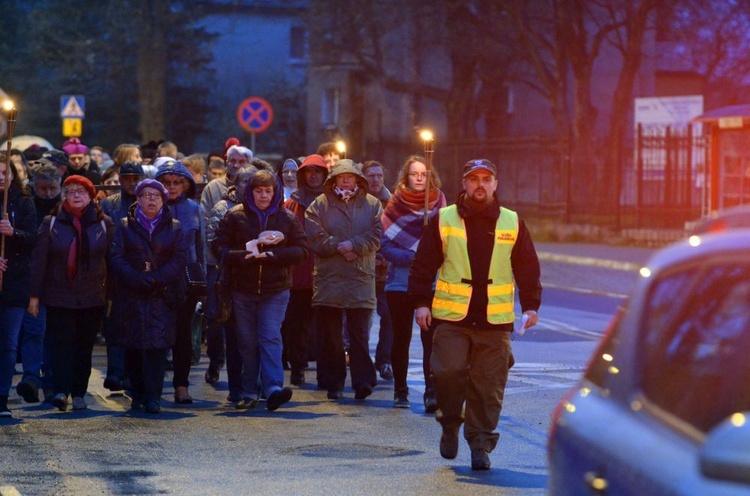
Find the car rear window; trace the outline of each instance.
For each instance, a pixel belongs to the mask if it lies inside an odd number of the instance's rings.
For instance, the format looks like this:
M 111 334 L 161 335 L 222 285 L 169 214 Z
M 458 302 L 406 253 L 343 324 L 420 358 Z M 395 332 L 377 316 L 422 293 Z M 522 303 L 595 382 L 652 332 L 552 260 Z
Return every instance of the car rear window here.
M 701 266 L 671 273 L 653 282 L 642 324 L 640 348 L 644 361 L 642 384 L 644 396 L 663 409 L 705 432 L 733 413 L 750 409 L 750 334 L 750 266 L 727 261 L 723 263 Z

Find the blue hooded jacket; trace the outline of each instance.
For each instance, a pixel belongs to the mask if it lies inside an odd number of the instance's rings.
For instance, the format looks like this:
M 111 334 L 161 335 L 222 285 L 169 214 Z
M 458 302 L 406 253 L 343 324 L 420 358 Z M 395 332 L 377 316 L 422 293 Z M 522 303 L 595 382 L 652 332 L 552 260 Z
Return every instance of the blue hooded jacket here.
M 173 218 L 179 220 L 184 233 L 186 243 L 189 247 L 189 262 L 199 262 L 205 271 L 206 262 L 205 229 L 205 214 L 202 207 L 195 201 L 191 199 L 195 191 L 196 186 L 192 175 L 185 165 L 177 160 L 170 160 L 160 166 L 157 170 L 155 178 L 161 182 L 163 175 L 172 174 L 184 177 L 188 182 L 189 186 L 187 191 L 174 200 L 170 199 L 167 203 Z

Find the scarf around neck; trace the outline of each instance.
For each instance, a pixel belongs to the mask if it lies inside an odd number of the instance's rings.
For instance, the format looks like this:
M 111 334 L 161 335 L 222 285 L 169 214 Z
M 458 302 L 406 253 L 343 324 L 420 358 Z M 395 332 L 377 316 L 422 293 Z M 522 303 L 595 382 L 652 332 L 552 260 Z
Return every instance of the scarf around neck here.
M 163 215 L 164 207 L 162 207 L 153 219 L 149 219 L 141 209 L 139 205 L 136 205 L 135 213 L 136 219 L 140 225 L 144 227 L 150 235 L 152 234 Z
M 66 272 L 68 285 L 72 289 L 79 264 L 82 259 L 84 250 L 88 253 L 88 240 L 83 232 L 81 218 L 86 208 L 79 211 L 74 211 L 68 206 L 67 202 L 62 202 L 62 210 L 69 216 L 75 231 L 75 235 L 72 240 L 69 246 L 66 264 Z
M 333 192 L 347 204 L 354 197 L 355 197 L 359 189 L 359 186 L 355 185 L 354 190 L 349 190 L 341 189 L 335 185 L 333 187 Z
M 398 188 L 391 197 L 384 211 L 381 221 L 383 228 L 383 236 L 404 248 L 415 252 L 424 227 L 424 208 L 425 192 L 416 192 L 403 188 Z M 438 189 L 431 189 L 428 201 L 428 218 L 432 218 L 440 208 L 446 206 L 446 200 L 444 194 Z

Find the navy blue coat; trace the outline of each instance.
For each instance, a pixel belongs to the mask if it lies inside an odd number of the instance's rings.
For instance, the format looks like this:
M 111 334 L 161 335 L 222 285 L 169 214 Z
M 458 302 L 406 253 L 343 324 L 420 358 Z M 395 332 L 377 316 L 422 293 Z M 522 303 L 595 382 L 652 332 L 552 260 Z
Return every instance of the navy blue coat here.
M 8 216 L 15 233 L 5 239 L 5 257 L 10 265 L 3 275 L 3 286 L 0 292 L 0 302 L 4 305 L 27 308 L 29 302 L 30 282 L 30 261 L 35 239 L 36 227 L 36 211 L 32 197 L 21 193 L 13 185 L 9 188 L 8 207 Z M 4 213 L 2 209 L 2 201 L 0 201 L 0 219 Z
M 109 265 L 113 286 L 111 314 L 112 331 L 108 337 L 108 342 L 127 349 L 166 349 L 174 346 L 176 331 L 176 307 L 169 299 L 177 298 L 184 289 L 181 283 L 188 257 L 188 248 L 179 221 L 172 218 L 168 208 L 164 208 L 162 217 L 151 235 L 135 218 L 135 204 L 129 210 L 128 217 L 117 222 L 110 250 Z M 146 269 L 147 261 L 152 276 L 157 280 L 151 289 L 144 289 L 143 282 L 147 275 Z

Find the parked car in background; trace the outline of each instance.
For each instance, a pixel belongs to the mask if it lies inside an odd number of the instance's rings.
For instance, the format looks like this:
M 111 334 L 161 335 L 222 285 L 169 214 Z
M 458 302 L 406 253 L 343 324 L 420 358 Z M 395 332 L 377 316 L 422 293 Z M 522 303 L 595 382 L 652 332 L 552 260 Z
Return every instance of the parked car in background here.
M 633 294 L 617 313 L 577 386 L 566 395 L 553 414 L 548 450 L 550 472 L 549 487 L 550 495 L 750 495 L 750 230 L 735 230 L 720 234 L 695 237 L 659 251 L 643 269 Z
M 714 212 L 700 220 L 691 231 L 691 235 L 703 235 L 711 233 L 717 233 L 726 231 L 730 229 L 746 228 L 750 228 L 750 205 L 739 205 L 739 206 L 728 208 Z

